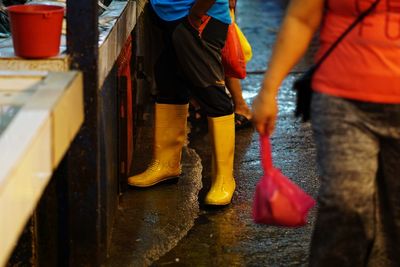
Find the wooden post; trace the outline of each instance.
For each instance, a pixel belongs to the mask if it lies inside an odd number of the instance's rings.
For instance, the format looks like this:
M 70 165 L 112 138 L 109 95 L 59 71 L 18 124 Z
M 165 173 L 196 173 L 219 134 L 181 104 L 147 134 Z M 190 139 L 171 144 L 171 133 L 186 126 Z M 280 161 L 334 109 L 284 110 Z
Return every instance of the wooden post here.
M 82 71 L 84 79 L 84 112 L 85 120 L 77 136 L 71 145 L 69 150 L 57 168 L 35 213 L 34 222 L 36 230 L 36 255 L 35 262 L 37 266 L 101 266 L 106 256 L 105 239 L 106 231 L 103 221 L 105 216 L 102 207 L 103 199 L 100 192 L 101 183 L 100 158 L 100 148 L 98 78 L 98 42 L 99 38 L 98 25 L 98 5 L 97 0 L 67 0 L 67 52 L 71 60 L 70 69 Z
M 98 24 L 98 0 L 67 0 L 67 47 L 71 60 L 71 69 L 80 70 L 84 75 L 84 89 L 85 121 L 79 133 L 62 164 L 66 164 L 66 177 L 63 179 L 67 185 L 67 218 L 68 266 L 100 266 L 106 257 L 105 244 L 105 226 L 101 224 L 103 212 L 102 205 L 103 200 L 100 191 L 100 144 L 98 86 L 98 43 L 99 39 Z

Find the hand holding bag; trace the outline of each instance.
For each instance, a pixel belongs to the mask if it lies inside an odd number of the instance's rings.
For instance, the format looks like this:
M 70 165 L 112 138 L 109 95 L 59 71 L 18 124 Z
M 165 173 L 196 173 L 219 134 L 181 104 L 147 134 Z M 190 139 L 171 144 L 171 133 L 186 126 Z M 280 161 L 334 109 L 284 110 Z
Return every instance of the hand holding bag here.
M 312 92 L 312 78 L 314 74 L 321 65 L 325 60 L 343 39 L 349 32 L 371 12 L 372 12 L 380 1 L 381 0 L 376 0 L 367 10 L 363 11 L 332 45 L 318 61 L 315 65 L 314 65 L 294 82 L 293 88 L 296 92 L 296 101 L 295 116 L 301 118 L 304 123 L 310 119 L 310 115 Z
M 264 170 L 264 175 L 257 184 L 253 204 L 253 218 L 256 223 L 279 226 L 292 227 L 298 227 L 306 224 L 308 211 L 315 205 L 315 200 L 307 194 L 299 187 L 282 174 L 280 170 L 275 168 L 272 163 L 271 150 L 269 136 L 260 136 L 262 165 Z

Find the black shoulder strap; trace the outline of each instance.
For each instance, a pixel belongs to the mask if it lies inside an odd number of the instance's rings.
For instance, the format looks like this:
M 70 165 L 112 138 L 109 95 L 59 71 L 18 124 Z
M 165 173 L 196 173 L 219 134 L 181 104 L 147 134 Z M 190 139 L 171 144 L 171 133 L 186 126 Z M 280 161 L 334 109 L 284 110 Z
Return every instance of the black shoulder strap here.
M 371 6 L 360 14 L 352 23 L 331 46 L 318 61 L 314 66 L 314 70 L 316 70 L 331 53 L 344 38 L 352 29 L 368 15 L 372 12 L 380 1 L 381 0 L 376 0 Z

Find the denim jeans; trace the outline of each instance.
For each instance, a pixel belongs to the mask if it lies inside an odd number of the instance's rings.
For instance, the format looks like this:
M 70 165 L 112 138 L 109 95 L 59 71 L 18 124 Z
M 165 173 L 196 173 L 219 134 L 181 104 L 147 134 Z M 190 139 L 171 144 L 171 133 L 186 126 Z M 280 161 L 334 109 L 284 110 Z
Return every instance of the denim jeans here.
M 349 266 L 353 267 L 362 266 L 400 266 L 400 104 L 382 104 L 362 102 L 345 99 L 318 93 L 313 93 L 311 117 L 314 136 L 317 148 L 317 161 L 321 179 L 321 183 L 318 199 L 318 212 L 313 234 L 310 252 L 310 266 Z

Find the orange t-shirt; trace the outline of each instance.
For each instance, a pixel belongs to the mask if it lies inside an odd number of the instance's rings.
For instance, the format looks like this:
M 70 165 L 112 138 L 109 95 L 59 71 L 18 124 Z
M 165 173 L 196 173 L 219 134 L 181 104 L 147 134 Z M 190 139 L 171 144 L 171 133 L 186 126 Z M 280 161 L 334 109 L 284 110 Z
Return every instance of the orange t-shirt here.
M 400 103 L 400 0 L 381 0 L 376 9 L 354 28 L 338 45 L 322 64 L 313 77 L 313 87 L 315 91 L 346 98 L 370 102 L 385 103 Z M 317 54 L 318 59 L 346 29 L 362 11 L 367 9 L 375 0 L 327 0 L 328 7 L 321 30 L 320 37 L 320 48 Z

